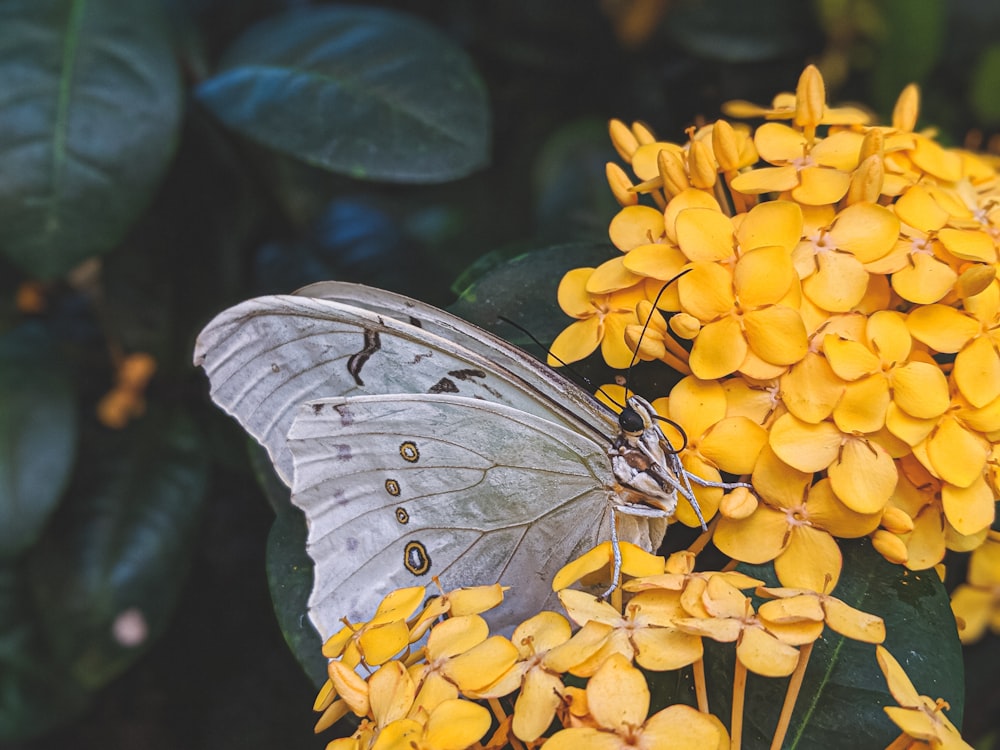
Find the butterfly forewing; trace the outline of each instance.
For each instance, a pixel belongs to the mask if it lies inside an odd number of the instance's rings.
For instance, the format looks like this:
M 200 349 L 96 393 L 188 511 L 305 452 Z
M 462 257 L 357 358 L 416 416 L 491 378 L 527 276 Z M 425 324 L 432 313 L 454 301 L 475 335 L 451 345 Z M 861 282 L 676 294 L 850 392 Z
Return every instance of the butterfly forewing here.
M 246 301 L 220 314 L 204 329 L 196 344 L 195 363 L 203 366 L 210 379 L 213 399 L 266 447 L 282 480 L 291 485 L 292 467 L 285 440 L 297 407 L 305 401 L 320 397 L 391 393 L 455 394 L 502 403 L 591 434 L 595 439 L 613 430 L 614 420 L 580 388 L 548 370 L 521 351 L 445 312 L 409 301 L 410 306 L 426 318 L 435 311 L 439 324 L 413 318 L 420 326 L 390 316 L 330 300 L 278 294 Z M 461 340 L 478 339 L 476 350 L 439 336 L 422 326 L 445 332 L 462 329 Z M 390 302 L 407 299 L 389 294 Z
M 550 587 L 553 574 L 566 562 L 609 536 L 609 496 L 614 484 L 604 445 L 551 421 L 499 404 L 448 395 L 393 395 L 319 400 L 300 408 L 287 439 L 294 462 L 293 501 L 305 511 L 309 526 L 308 550 L 315 563 L 315 582 L 309 612 L 321 635 L 327 636 L 339 628 L 339 618 L 368 619 L 384 594 L 396 587 L 431 584 L 431 576 L 438 576 L 445 588 L 499 582 L 516 587 L 505 604 L 490 618 L 494 628 L 510 628 L 529 611 L 557 605 Z

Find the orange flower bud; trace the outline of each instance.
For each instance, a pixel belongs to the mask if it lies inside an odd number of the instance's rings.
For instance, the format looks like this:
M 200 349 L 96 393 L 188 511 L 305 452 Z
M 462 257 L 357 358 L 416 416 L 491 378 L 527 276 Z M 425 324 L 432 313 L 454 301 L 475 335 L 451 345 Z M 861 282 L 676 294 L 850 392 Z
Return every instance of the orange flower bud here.
M 734 130 L 728 121 L 720 119 L 714 125 L 712 131 L 712 146 L 715 157 L 721 169 L 727 172 L 738 170 L 740 163 L 739 147 Z
M 639 143 L 629 128 L 621 120 L 613 119 L 609 123 L 609 134 L 613 145 L 621 158 L 627 163 L 631 163 L 632 156 L 639 146 Z
M 747 488 L 738 487 L 731 492 L 724 495 L 720 503 L 719 512 L 725 517 L 734 520 L 740 520 L 748 517 L 755 512 L 759 504 L 757 499 Z
M 898 130 L 911 132 L 915 127 L 919 111 L 920 97 L 919 87 L 915 83 L 911 83 L 904 88 L 900 94 L 895 105 L 892 116 L 892 126 Z
M 821 74 L 815 65 L 807 65 L 800 77 L 796 91 L 796 108 L 794 123 L 805 131 L 811 139 L 817 125 L 822 122 L 826 99 L 825 85 Z
M 663 183 L 663 188 L 667 197 L 671 198 L 689 187 L 690 183 L 680 156 L 673 152 L 664 150 L 659 152 L 657 156 L 658 167 Z
M 879 529 L 873 533 L 871 538 L 874 548 L 890 562 L 898 564 L 905 564 L 908 559 L 908 551 L 905 544 L 898 536 L 883 529 Z
M 632 190 L 633 186 L 631 181 L 623 169 L 617 164 L 609 161 L 606 165 L 606 178 L 613 194 L 617 202 L 623 206 L 637 204 L 639 199 L 636 191 Z
M 902 534 L 911 532 L 914 527 L 912 518 L 903 510 L 893 505 L 887 505 L 883 511 L 880 525 L 885 529 L 894 534 Z
M 882 157 L 877 154 L 873 154 L 864 160 L 854 172 L 846 197 L 846 203 L 849 205 L 860 202 L 877 202 L 880 195 L 884 179 L 884 163 Z
M 717 171 L 712 154 L 708 147 L 702 141 L 691 141 L 688 153 L 688 168 L 691 184 L 695 187 L 701 189 L 711 189 L 715 184 L 717 177 Z

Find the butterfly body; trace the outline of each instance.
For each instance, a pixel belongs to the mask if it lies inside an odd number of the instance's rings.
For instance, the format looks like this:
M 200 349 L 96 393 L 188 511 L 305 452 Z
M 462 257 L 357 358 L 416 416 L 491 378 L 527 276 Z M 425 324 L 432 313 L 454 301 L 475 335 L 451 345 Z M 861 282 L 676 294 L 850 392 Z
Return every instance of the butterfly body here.
M 515 347 L 446 312 L 394 294 L 356 285 L 327 282 L 299 291 L 312 296 L 280 295 L 249 300 L 219 314 L 199 336 L 194 359 L 209 375 L 213 398 L 267 448 L 280 477 L 292 488 L 292 501 L 304 510 L 308 527 L 307 549 L 315 564 L 309 616 L 324 639 L 340 628 L 340 618 L 367 619 L 388 590 L 439 580 L 447 587 L 498 582 L 515 588 L 490 620 L 495 628 L 508 630 L 533 612 L 558 604 L 549 584 L 555 572 L 569 560 L 612 536 L 613 518 L 619 538 L 656 551 L 680 495 L 694 500 L 687 475 L 653 418 L 650 404 L 633 396 L 628 403 L 641 420 L 620 429 L 614 415 L 584 391 Z

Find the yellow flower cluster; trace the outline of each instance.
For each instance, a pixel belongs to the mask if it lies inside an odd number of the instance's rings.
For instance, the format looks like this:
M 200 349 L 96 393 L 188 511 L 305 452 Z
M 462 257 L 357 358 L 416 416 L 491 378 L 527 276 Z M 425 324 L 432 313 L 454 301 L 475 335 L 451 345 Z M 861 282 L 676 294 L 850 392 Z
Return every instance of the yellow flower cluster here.
M 697 749 L 738 747 L 747 671 L 771 677 L 791 677 L 777 733 L 787 728 L 812 646 L 827 627 L 849 638 L 879 644 L 886 635 L 881 619 L 855 609 L 830 596 L 804 590 L 762 587 L 762 582 L 734 571 L 694 572 L 694 554 L 682 551 L 665 560 L 626 543 L 621 545 L 622 572 L 632 578 L 615 591 L 613 605 L 568 585 L 607 578 L 614 562 L 611 544 L 607 541 L 561 569 L 553 583 L 568 616 L 543 610 L 521 623 L 509 638 L 491 634 L 482 613 L 503 602 L 501 586 L 463 589 L 424 601 L 423 586 L 395 591 L 384 599 L 370 622 L 347 625 L 325 643 L 324 654 L 330 659 L 329 678 L 316 700 L 315 710 L 324 712 L 316 728 L 320 732 L 351 711 L 362 720 L 352 737 L 333 740 L 327 748 L 359 750 L 541 747 L 549 750 L 624 747 Z M 737 661 L 730 735 L 720 719 L 709 712 L 701 639 L 735 643 Z M 643 671 L 673 670 L 693 665 L 698 706 L 672 705 L 649 715 L 651 695 Z M 754 609 L 747 588 L 770 600 Z M 509 715 L 499 699 L 517 694 Z M 488 701 L 493 713 L 475 701 Z
M 912 85 L 900 95 L 890 126 L 869 125 L 864 111 L 827 107 L 822 77 L 812 65 L 802 73 L 796 92 L 779 95 L 769 109 L 734 101 L 727 112 L 769 120 L 755 130 L 724 120 L 690 131 L 687 144 L 658 141 L 642 124 L 610 123 L 611 140 L 635 177 L 613 163 L 606 168 L 610 187 L 622 207 L 609 226 L 610 239 L 622 254 L 595 268 L 576 268 L 564 276 L 557 295 L 562 309 L 576 320 L 553 342 L 551 363 L 577 361 L 599 348 L 610 367 L 627 368 L 633 359 L 662 361 L 685 376 L 655 407 L 683 428 L 688 439 L 682 458 L 688 470 L 714 480 L 720 471 L 750 477 L 758 496 L 725 497 L 715 488 L 696 489 L 706 519 L 717 515 L 713 542 L 732 558 L 753 564 L 773 560 L 783 585 L 829 592 L 840 575 L 841 557 L 835 538 L 869 536 L 885 558 L 917 570 L 937 565 L 947 550 L 970 551 L 987 539 L 1000 481 L 1000 255 L 1000 183 L 992 166 L 973 154 L 940 146 L 930 135 L 915 131 L 919 91 Z M 693 515 L 681 510 L 679 520 L 694 526 Z

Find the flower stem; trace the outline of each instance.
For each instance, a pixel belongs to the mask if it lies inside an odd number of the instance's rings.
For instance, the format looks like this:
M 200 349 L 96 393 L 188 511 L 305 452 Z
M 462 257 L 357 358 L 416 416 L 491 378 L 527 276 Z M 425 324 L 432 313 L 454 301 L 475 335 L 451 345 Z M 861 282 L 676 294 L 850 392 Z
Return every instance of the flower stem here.
M 730 750 L 740 750 L 741 745 L 742 727 L 747 676 L 747 669 L 737 657 L 735 665 L 730 738 Z
M 798 663 L 789 681 L 783 706 L 771 745 L 771 750 L 780 750 L 789 726 L 797 699 L 803 680 L 806 667 L 813 648 L 814 643 L 807 643 L 800 648 L 800 654 Z
M 711 539 L 718 521 L 719 516 L 717 514 L 708 524 L 708 530 L 702 533 L 686 550 L 696 556 L 702 551 Z
M 700 658 L 692 664 L 698 708 L 702 713 L 709 713 L 709 708 L 704 663 L 703 658 Z
M 884 750 L 904 750 L 912 744 L 913 738 L 909 735 L 903 732 L 889 745 Z

